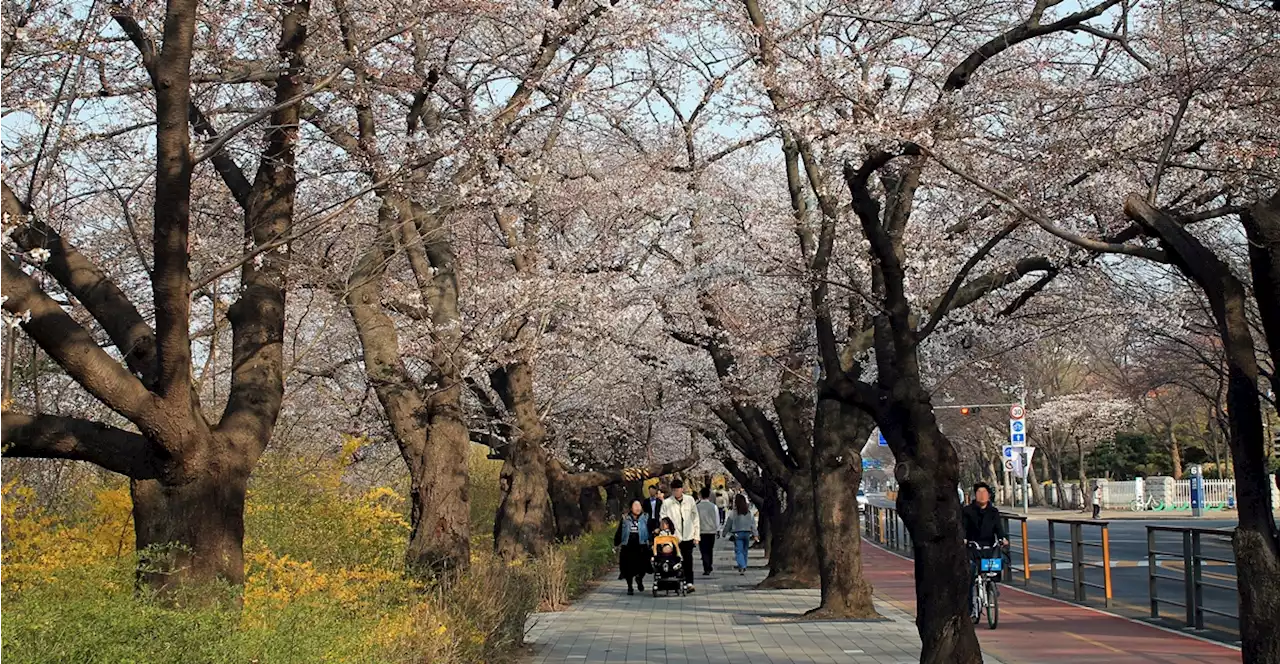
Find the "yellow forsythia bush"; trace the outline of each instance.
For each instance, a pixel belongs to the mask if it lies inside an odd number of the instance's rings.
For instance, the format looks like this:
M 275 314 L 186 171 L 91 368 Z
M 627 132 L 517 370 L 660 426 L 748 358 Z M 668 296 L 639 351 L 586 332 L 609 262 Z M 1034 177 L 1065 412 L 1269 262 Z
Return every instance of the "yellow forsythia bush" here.
M 541 603 L 560 605 L 608 566 L 608 537 L 602 532 L 565 545 L 557 555 L 556 574 L 547 574 L 542 563 L 505 565 L 494 559 L 483 536 L 492 529 L 492 515 L 472 514 L 477 536 L 469 572 L 427 585 L 404 576 L 402 555 L 409 531 L 405 498 L 386 486 L 359 491 L 341 481 L 358 440 L 349 440 L 338 458 L 321 463 L 269 454 L 255 473 L 246 505 L 246 580 L 240 602 L 226 602 L 204 608 L 173 609 L 134 591 L 135 562 L 129 492 L 123 480 L 94 488 L 88 507 L 57 515 L 39 506 L 31 489 L 12 479 L 3 485 L 3 653 L 5 663 L 240 663 L 276 664 L 334 662 L 443 664 L 504 661 L 514 656 L 528 615 Z M 496 496 L 497 468 L 481 456 L 472 462 L 473 480 L 482 496 Z

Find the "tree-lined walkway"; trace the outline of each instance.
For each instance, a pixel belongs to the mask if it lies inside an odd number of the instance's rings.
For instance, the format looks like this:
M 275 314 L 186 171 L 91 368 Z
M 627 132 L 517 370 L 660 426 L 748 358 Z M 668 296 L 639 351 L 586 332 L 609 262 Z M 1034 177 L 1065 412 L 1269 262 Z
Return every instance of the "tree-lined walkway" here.
M 877 606 L 885 621 L 801 621 L 796 618 L 819 604 L 818 590 L 754 590 L 767 573 L 762 551 L 753 550 L 749 572 L 743 577 L 732 571 L 731 548 L 720 542 L 714 577 L 696 577 L 697 592 L 686 597 L 654 597 L 648 592 L 627 597 L 624 584 L 607 574 L 602 585 L 564 612 L 531 616 L 526 641 L 531 645 L 535 664 L 568 662 L 657 664 L 694 663 L 721 664 L 748 662 L 755 664 L 786 663 L 914 664 L 919 661 L 920 639 L 908 613 L 877 596 Z
M 984 652 L 1018 664 L 1074 664 L 1087 661 L 1105 661 L 1116 664 L 1237 664 L 1242 661 L 1239 650 L 1097 611 L 1044 597 L 1005 586 L 1000 597 L 1000 626 L 993 631 L 980 627 L 978 633 Z M 878 597 L 887 599 L 899 609 L 909 614 L 914 612 L 915 597 L 913 567 L 910 560 L 876 547 L 864 540 L 863 555 L 865 575 L 875 588 Z

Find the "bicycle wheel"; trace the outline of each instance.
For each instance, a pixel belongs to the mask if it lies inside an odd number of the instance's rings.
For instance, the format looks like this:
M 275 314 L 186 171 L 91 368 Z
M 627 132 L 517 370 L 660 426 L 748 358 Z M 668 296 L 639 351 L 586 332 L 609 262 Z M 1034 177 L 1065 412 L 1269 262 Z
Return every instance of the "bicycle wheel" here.
M 995 582 L 991 580 L 985 581 L 986 594 L 986 616 L 989 629 L 996 629 L 998 622 L 998 590 Z

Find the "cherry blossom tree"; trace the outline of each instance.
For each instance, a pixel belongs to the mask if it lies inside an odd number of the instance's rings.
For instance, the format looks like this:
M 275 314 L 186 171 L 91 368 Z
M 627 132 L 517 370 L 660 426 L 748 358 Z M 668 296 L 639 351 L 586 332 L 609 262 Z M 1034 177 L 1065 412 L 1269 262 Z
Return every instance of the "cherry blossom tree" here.
M 1134 404 L 1103 391 L 1092 391 L 1060 395 L 1046 399 L 1028 412 L 1028 418 L 1034 418 L 1038 442 L 1045 447 L 1055 449 L 1062 453 L 1074 453 L 1077 462 L 1080 495 L 1084 503 L 1083 507 L 1089 507 L 1091 498 L 1088 488 L 1086 457 L 1097 445 L 1110 439 L 1131 420 Z M 1058 491 L 1065 491 L 1065 485 L 1059 480 Z
M 1280 662 L 1280 640 L 1270 628 L 1280 614 L 1275 590 L 1280 581 L 1280 535 L 1271 514 L 1260 406 L 1262 366 L 1274 366 L 1273 350 L 1277 341 L 1274 239 L 1278 208 L 1274 122 L 1277 63 L 1271 44 L 1279 25 L 1273 12 L 1261 5 L 1207 2 L 1129 6 L 1118 21 L 1119 31 L 1100 30 L 1111 47 L 1088 56 L 1097 64 L 1067 72 L 1048 66 L 1022 71 L 1020 77 L 990 78 L 990 85 L 1016 84 L 1030 96 L 986 142 L 999 150 L 959 161 L 935 157 L 938 164 L 1007 205 L 1048 234 L 1089 252 L 1136 258 L 1129 269 L 1146 273 L 1145 287 L 1162 291 L 1166 282 L 1191 284 L 1190 294 L 1208 305 L 1175 312 L 1182 320 L 1205 308 L 1222 346 L 1227 370 L 1227 414 L 1240 510 L 1234 545 L 1241 572 L 1241 623 L 1246 661 Z M 1066 108 L 1081 109 L 1097 104 L 1074 123 L 1057 124 Z M 1077 42 L 1063 42 L 1054 58 L 1081 50 Z M 1096 150 L 1079 158 L 1065 146 L 1092 145 Z M 1007 169 L 1029 153 L 1028 168 Z
M 32 195 L 40 190 L 43 160 L 54 162 L 64 144 L 41 138 L 27 160 L 25 198 L 7 181 L 3 187 L 6 245 L 4 256 L 4 310 L 19 319 L 24 332 L 86 391 L 137 430 L 131 431 L 99 421 L 6 409 L 3 420 L 6 456 L 82 459 L 130 477 L 137 549 L 145 555 L 139 578 L 155 587 L 169 588 L 221 579 L 237 584 L 243 580 L 243 510 L 248 477 L 271 436 L 283 399 L 282 356 L 288 245 L 265 246 L 290 232 L 294 211 L 297 108 L 290 102 L 301 90 L 309 4 L 289 2 L 270 20 L 278 34 L 275 105 L 257 117 L 269 122 L 253 180 L 219 147 L 219 134 L 194 100 L 192 68 L 198 8 L 194 2 L 175 0 L 164 7 L 160 47 L 135 14 L 123 6 L 113 6 L 109 18 L 137 50 L 144 89 L 154 89 L 154 110 L 143 126 L 155 126 L 152 234 L 147 272 L 154 325 L 144 317 L 119 281 L 111 278 L 69 238 L 42 220 Z M 243 243 L 259 249 L 258 259 L 239 262 L 238 298 L 226 312 L 232 328 L 232 373 L 223 414 L 216 421 L 206 416 L 193 385 L 192 320 L 192 193 L 195 168 L 210 161 L 243 212 Z M 103 15 L 82 18 L 77 48 L 90 49 L 89 26 L 102 27 Z M 66 88 L 54 91 L 53 106 L 64 108 L 64 118 L 74 110 L 74 99 L 63 99 Z M 48 33 L 57 33 L 59 16 L 23 16 L 29 25 L 49 20 Z M 6 59 L 24 51 L 16 34 L 4 42 Z M 53 294 L 32 276 L 36 269 L 49 276 L 58 288 Z M 214 143 L 201 151 L 192 148 L 191 129 Z M 118 355 L 109 354 L 96 341 L 99 334 L 108 339 Z M 37 107 L 36 123 L 46 120 Z

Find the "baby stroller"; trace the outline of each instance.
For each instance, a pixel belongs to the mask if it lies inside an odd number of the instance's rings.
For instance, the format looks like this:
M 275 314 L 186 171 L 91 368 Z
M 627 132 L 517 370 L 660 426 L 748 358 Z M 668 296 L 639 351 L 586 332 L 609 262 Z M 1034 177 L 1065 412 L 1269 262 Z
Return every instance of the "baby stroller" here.
M 657 553 L 653 557 L 652 561 L 653 573 L 652 592 L 654 597 L 658 597 L 660 591 L 669 595 L 673 590 L 681 596 L 686 595 L 683 568 L 684 562 L 680 554 L 679 541 L 676 537 L 660 535 L 654 539 L 654 549 Z

